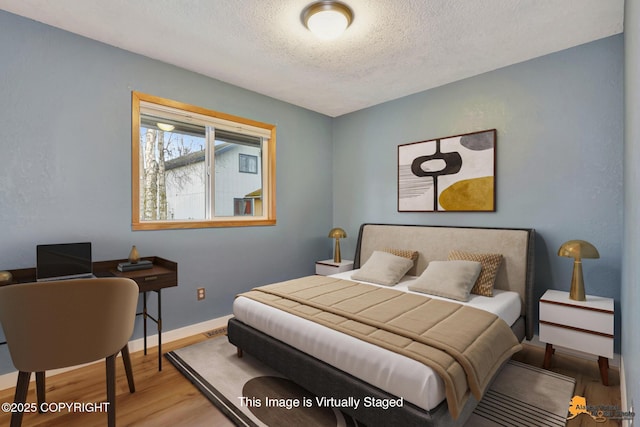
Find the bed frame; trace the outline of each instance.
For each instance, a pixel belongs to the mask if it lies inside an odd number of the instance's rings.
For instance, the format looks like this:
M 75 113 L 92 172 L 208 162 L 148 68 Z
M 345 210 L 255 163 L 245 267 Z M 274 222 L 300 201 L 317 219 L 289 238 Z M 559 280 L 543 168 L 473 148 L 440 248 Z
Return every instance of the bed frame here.
M 360 228 L 354 260 L 354 268 L 359 268 L 369 257 L 374 250 L 392 248 L 417 250 L 419 254 L 415 267 L 409 274 L 420 275 L 431 260 L 446 260 L 450 250 L 456 249 L 474 252 L 503 253 L 504 260 L 496 279 L 495 288 L 515 291 L 520 294 L 523 304 L 520 318 L 511 326 L 519 340 L 533 338 L 533 289 L 534 245 L 535 233 L 532 229 L 462 227 L 382 224 L 363 224 Z M 340 398 L 363 398 L 368 396 L 383 399 L 392 399 L 396 397 L 265 334 L 233 318 L 228 321 L 228 340 L 240 350 L 247 352 L 316 395 Z M 462 426 L 479 402 L 471 396 L 455 421 L 451 416 L 445 401 L 428 412 L 406 401 L 401 408 L 390 408 L 386 410 L 379 408 L 344 408 L 345 411 L 370 427 L 380 425 L 425 426 L 449 427 Z

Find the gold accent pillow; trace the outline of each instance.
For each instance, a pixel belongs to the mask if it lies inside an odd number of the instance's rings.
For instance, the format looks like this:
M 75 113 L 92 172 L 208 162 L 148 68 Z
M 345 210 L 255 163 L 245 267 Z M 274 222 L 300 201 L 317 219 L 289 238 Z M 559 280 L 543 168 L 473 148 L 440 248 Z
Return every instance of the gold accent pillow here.
M 398 256 L 409 259 L 413 262 L 412 266 L 406 274 L 414 276 L 417 275 L 416 266 L 416 262 L 419 255 L 418 251 L 407 249 L 385 248 L 381 250 L 383 251 Z
M 409 259 L 414 262 L 418 259 L 418 252 L 413 250 L 406 249 L 384 248 L 383 251 L 386 252 L 390 253 L 394 255 Z
M 475 253 L 456 250 L 451 250 L 447 259 L 452 260 L 457 260 L 478 261 L 483 265 L 479 276 L 471 290 L 471 293 L 489 297 L 493 296 L 493 290 L 498 270 L 504 257 L 500 254 L 482 253 Z

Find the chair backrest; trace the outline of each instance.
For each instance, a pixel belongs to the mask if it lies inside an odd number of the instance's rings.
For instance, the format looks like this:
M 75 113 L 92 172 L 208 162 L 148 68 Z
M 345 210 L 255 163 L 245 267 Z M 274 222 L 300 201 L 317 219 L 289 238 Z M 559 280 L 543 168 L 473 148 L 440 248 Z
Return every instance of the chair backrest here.
M 94 278 L 11 285 L 0 287 L 0 320 L 14 365 L 19 371 L 36 372 L 77 365 L 101 359 L 117 353 L 126 345 L 133 331 L 138 295 L 138 286 L 133 280 L 125 278 Z

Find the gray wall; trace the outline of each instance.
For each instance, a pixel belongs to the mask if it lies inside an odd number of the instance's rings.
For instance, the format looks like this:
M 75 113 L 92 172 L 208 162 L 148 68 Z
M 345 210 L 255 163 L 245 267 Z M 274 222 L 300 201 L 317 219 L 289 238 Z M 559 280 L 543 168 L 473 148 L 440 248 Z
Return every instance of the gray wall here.
M 332 244 L 326 236 L 332 224 L 331 131 L 330 118 L 193 73 L 0 11 L 0 234 L 0 270 L 35 266 L 35 245 L 41 243 L 92 241 L 96 260 L 126 258 L 132 245 L 136 244 L 142 256 L 158 255 L 179 263 L 179 287 L 163 291 L 163 317 L 165 331 L 230 314 L 233 295 L 256 285 L 313 273 L 315 260 L 329 258 Z M 131 90 L 143 92 L 277 125 L 277 226 L 163 231 L 131 231 L 131 128 Z M 13 370 L 6 347 L 0 346 L 0 373 Z M 196 287 L 206 287 L 207 299 L 196 302 Z M 141 337 L 141 323 L 138 319 L 134 337 Z M 155 309 L 155 294 L 149 299 Z
M 536 229 L 536 298 L 547 289 L 569 290 L 573 260 L 555 255 L 561 244 L 569 239 L 582 239 L 592 242 L 599 250 L 601 259 L 583 261 L 586 292 L 614 298 L 619 313 L 620 298 L 623 191 L 622 173 L 623 149 L 623 37 L 619 35 L 491 72 L 337 118 L 334 122 L 334 225 L 344 227 L 350 237 L 341 242 L 345 258 L 353 255 L 358 227 L 363 222 L 377 222 L 481 226 L 531 227 Z M 493 213 L 397 213 L 397 145 L 492 128 L 497 128 L 497 211 Z M 616 321 L 616 350 L 620 352 L 620 316 Z
M 635 422 L 640 423 L 638 405 L 640 399 L 640 335 L 637 328 L 640 323 L 640 265 L 640 255 L 640 185 L 640 115 L 640 4 L 636 1 L 625 1 L 625 8 L 625 161 L 624 165 L 625 179 L 625 198 L 623 268 L 621 300 L 622 300 L 622 354 L 624 361 L 627 401 L 628 407 L 635 406 L 636 417 Z

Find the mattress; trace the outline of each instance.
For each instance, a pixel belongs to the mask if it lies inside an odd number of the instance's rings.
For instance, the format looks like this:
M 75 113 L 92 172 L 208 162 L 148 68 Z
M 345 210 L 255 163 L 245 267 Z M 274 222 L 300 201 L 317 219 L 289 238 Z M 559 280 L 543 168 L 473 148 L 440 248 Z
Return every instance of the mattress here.
M 234 302 L 233 309 L 234 315 L 238 320 L 337 368 L 426 410 L 432 410 L 445 399 L 444 383 L 434 370 L 417 361 L 307 320 L 244 297 L 237 297 Z M 519 318 L 521 310 L 520 296 L 515 292 L 494 290 L 494 297 L 474 295 L 464 304 L 494 313 L 511 325 Z M 394 289 L 415 293 L 408 290 L 408 286 L 417 279 L 406 275 Z M 349 280 L 355 270 L 334 275 L 333 277 Z M 433 296 L 428 295 L 433 298 L 446 299 Z

